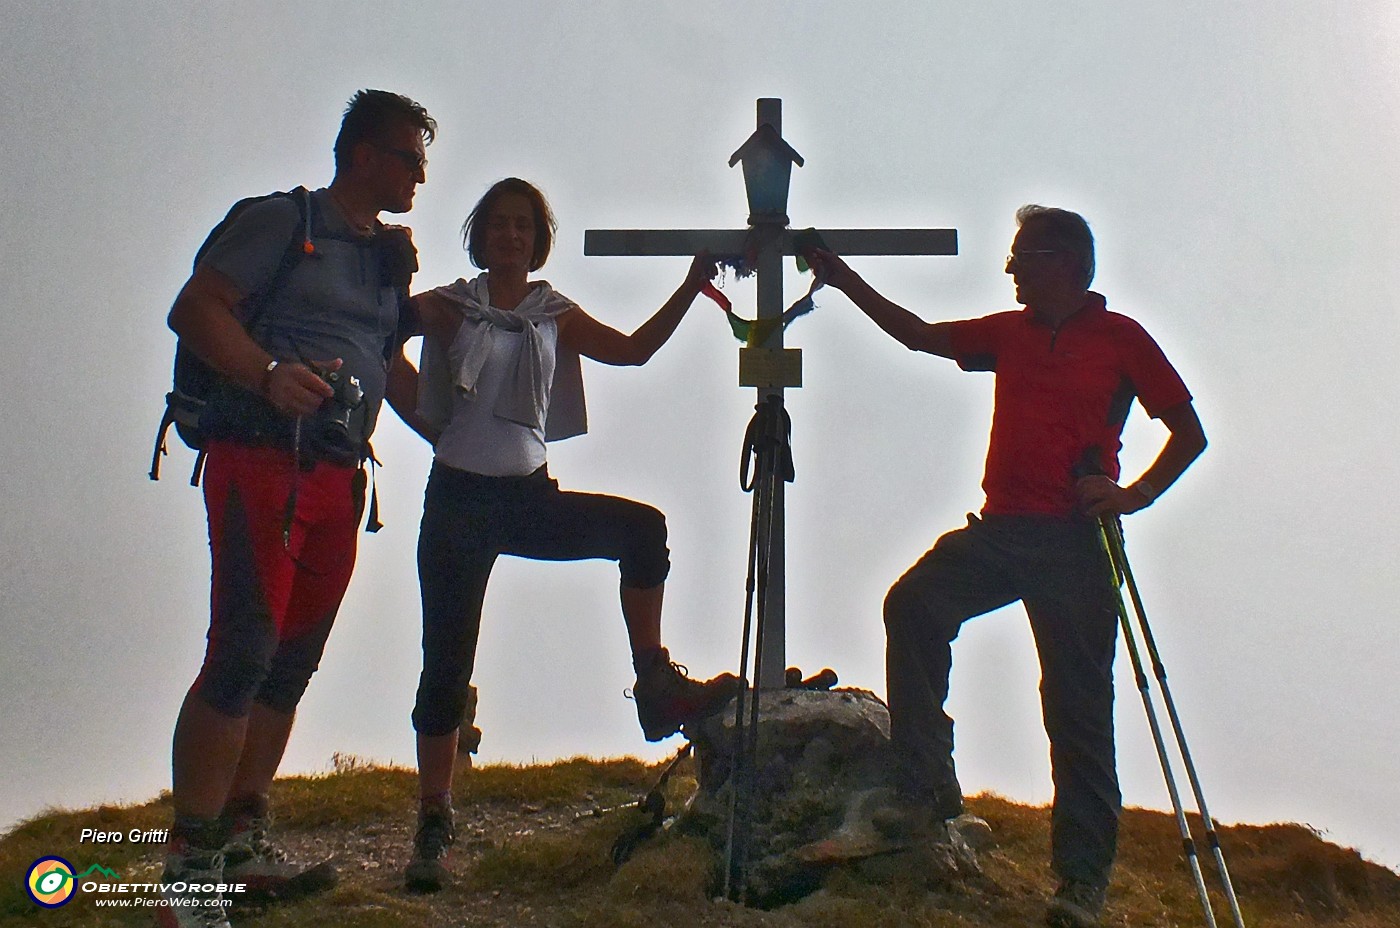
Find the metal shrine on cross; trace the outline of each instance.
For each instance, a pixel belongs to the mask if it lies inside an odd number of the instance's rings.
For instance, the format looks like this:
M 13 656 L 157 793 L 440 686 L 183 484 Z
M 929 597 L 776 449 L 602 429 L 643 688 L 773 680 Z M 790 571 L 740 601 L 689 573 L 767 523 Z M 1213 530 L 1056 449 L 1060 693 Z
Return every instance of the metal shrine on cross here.
M 747 229 L 717 230 L 586 230 L 584 240 L 585 256 L 691 256 L 705 250 L 717 257 L 742 255 L 757 279 L 757 319 L 778 321 L 784 311 L 782 261 L 815 240 L 836 254 L 864 256 L 956 255 L 957 234 L 955 229 L 844 229 L 799 233 L 788 228 L 787 203 L 792 164 L 803 166 L 803 158 L 781 138 L 781 99 L 758 99 L 756 132 L 730 157 L 730 168 L 741 161 L 750 211 Z M 767 629 L 762 638 L 760 689 L 776 689 L 785 686 L 785 590 L 784 483 L 778 480 L 773 493 L 772 532 L 768 547 L 767 582 L 763 605 Z M 777 323 L 763 345 L 740 348 L 740 386 L 756 387 L 759 405 L 775 396 L 780 404 L 786 387 L 801 387 L 801 350 L 784 348 L 782 325 Z

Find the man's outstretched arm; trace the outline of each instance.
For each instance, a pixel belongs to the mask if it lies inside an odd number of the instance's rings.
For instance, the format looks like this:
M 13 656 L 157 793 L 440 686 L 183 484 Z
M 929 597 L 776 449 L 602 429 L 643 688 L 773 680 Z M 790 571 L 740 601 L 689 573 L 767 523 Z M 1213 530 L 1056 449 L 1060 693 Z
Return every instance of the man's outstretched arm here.
M 831 252 L 820 249 L 814 249 L 804 255 L 814 272 L 825 284 L 840 290 L 883 330 L 909 349 L 948 358 L 953 357 L 950 335 L 951 323 L 929 323 L 913 313 L 884 297 L 848 266 L 843 259 Z

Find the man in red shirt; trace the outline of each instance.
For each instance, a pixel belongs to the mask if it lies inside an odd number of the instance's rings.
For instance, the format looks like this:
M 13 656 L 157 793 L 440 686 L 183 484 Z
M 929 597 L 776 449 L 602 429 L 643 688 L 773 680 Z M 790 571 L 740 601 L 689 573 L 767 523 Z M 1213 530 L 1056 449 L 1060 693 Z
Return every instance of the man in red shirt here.
M 995 407 L 984 479 L 987 503 L 965 528 L 947 533 L 890 589 L 883 606 L 887 637 L 887 682 L 900 817 L 907 822 L 946 820 L 963 813 L 962 795 L 953 764 L 953 722 L 944 711 L 952 659 L 950 646 L 965 620 L 1021 600 L 1027 610 L 1039 654 L 1044 721 L 1050 742 L 1055 798 L 1052 816 L 1052 865 L 1060 883 L 1047 915 L 1049 924 L 1085 928 L 1098 924 L 1116 846 L 1121 801 L 1114 760 L 1112 667 L 1118 625 L 1114 595 L 1094 519 L 1142 510 L 1176 481 L 1207 444 L 1185 385 L 1150 336 L 1133 320 L 1107 310 L 1104 297 L 1087 289 L 1094 275 L 1093 236 L 1081 215 L 1031 204 L 1017 211 L 1018 229 L 1006 265 L 1023 309 L 962 321 L 929 323 L 885 298 L 829 251 L 808 256 L 818 276 L 840 290 L 885 331 L 907 348 L 955 360 L 965 371 L 995 371 Z M 1123 425 L 1134 398 L 1170 433 L 1154 463 L 1135 481 L 1121 486 L 1117 457 Z

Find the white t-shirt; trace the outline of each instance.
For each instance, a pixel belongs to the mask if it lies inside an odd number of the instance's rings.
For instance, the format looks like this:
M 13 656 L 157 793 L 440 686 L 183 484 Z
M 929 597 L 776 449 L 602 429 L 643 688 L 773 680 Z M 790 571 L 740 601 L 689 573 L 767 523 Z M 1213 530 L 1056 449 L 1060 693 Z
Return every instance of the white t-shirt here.
M 443 463 L 454 468 L 488 476 L 522 476 L 532 473 L 546 463 L 546 445 L 543 427 L 534 428 L 499 417 L 494 412 L 496 401 L 514 367 L 524 334 L 496 328 L 492 348 L 477 382 L 475 399 L 454 389 L 450 417 L 435 447 L 435 457 Z M 552 382 L 556 362 L 557 324 L 552 318 L 539 324 L 537 330 L 544 346 L 543 373 L 546 385 Z M 449 359 L 453 370 L 461 361 L 450 350 Z M 546 393 L 543 413 L 547 413 L 549 398 Z M 464 320 L 464 327 L 483 324 Z M 453 346 L 464 344 L 459 338 Z

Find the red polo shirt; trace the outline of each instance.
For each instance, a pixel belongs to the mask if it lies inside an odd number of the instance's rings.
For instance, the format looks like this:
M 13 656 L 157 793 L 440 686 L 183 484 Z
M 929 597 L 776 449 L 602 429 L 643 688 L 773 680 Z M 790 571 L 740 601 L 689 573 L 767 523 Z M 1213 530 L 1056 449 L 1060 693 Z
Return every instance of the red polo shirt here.
M 950 335 L 955 360 L 966 371 L 995 371 L 995 406 L 983 486 L 986 493 L 985 514 L 1042 514 L 1067 517 L 1075 511 L 1074 469 L 1090 448 L 1097 448 L 1104 469 L 1115 481 L 1119 475 L 1118 453 L 1123 425 L 1135 397 L 1153 419 L 1172 407 L 1191 400 L 1191 394 L 1154 340 L 1133 319 L 1107 311 L 1103 296 L 1090 291 L 1085 306 L 1055 328 L 1037 319 L 1029 308 L 953 323 Z

